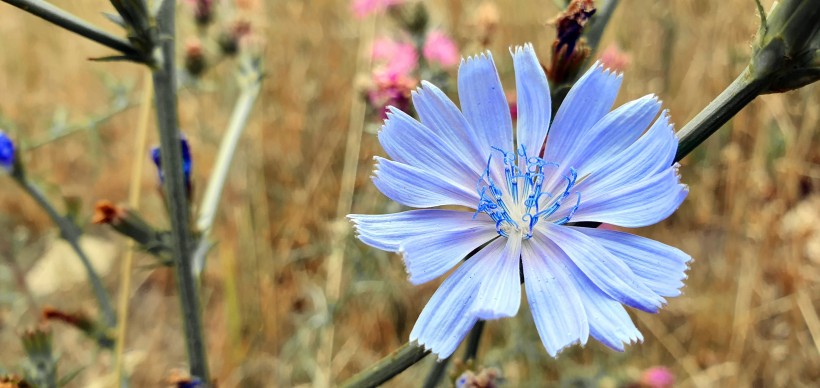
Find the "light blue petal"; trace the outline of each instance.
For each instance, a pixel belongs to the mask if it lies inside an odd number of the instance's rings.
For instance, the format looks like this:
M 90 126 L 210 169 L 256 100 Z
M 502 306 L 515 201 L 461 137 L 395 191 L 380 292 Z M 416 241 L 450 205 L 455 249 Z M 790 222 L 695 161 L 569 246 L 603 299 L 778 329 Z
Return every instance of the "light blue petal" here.
M 411 283 L 418 285 L 434 279 L 444 274 L 459 263 L 471 252 L 480 246 L 499 236 L 494 223 L 482 213 L 482 221 L 473 220 L 464 223 L 459 230 L 447 230 L 438 225 L 430 230 L 428 234 L 418 236 L 401 242 L 399 250 L 402 254 Z
M 581 298 L 566 265 L 574 266 L 568 257 L 549 240 L 538 238 L 533 238 L 523 242 L 522 262 L 527 298 L 540 337 L 548 353 L 554 358 L 562 349 L 575 343 L 585 344 L 589 335 L 589 326 Z
M 641 227 L 654 224 L 668 217 L 679 207 L 688 193 L 688 188 L 680 182 L 676 167 L 672 167 L 655 175 L 622 187 L 605 190 L 597 186 L 592 189 L 578 189 L 581 193 L 581 199 L 580 206 L 572 218 L 573 222 L 589 221 L 602 222 L 624 227 Z M 559 217 L 567 211 L 564 206 L 554 217 Z
M 612 111 L 593 126 L 588 137 L 580 148 L 573 153 L 573 161 L 568 163 L 576 169 L 581 177 L 606 165 L 611 164 L 617 155 L 635 142 L 647 129 L 660 110 L 661 102 L 653 95 L 648 95 L 629 102 Z
M 610 253 L 595 240 L 571 228 L 552 224 L 544 223 L 546 227 L 542 230 L 537 230 L 538 238 L 548 239 L 555 243 L 590 280 L 605 293 L 614 299 L 627 305 L 649 312 L 656 312 L 666 301 L 656 294 L 643 283 L 622 260 Z
M 638 277 L 653 291 L 661 296 L 672 297 L 680 295 L 680 290 L 686 277 L 687 263 L 692 259 L 689 255 L 678 249 L 653 240 L 623 232 L 593 228 L 573 228 L 576 230 L 596 240 L 611 253 L 623 260 Z
M 438 355 L 439 360 L 451 355 L 478 319 L 471 311 L 483 282 L 492 276 L 493 262 L 499 252 L 504 251 L 505 239 L 496 239 L 489 244 L 460 266 L 446 279 L 434 294 L 421 313 L 410 334 L 410 341 L 416 341 L 421 345 Z
M 473 171 L 482 172 L 487 162 L 488 151 L 483 144 L 479 144 L 478 140 L 473 134 L 473 130 L 457 106 L 436 86 L 426 81 L 421 81 L 422 86 L 412 93 L 413 104 L 418 114 L 422 124 L 434 131 L 438 136 L 450 144 L 450 148 L 462 150 L 458 153 L 463 159 L 464 163 L 468 164 Z
M 512 123 L 508 104 L 494 63 L 491 54 L 489 52 L 463 60 L 459 68 L 458 79 L 459 98 L 463 112 L 473 131 L 470 135 L 476 139 L 480 150 L 484 150 L 485 160 L 494 147 L 510 152 L 514 151 L 512 137 Z
M 625 343 L 630 344 L 643 341 L 643 336 L 635 326 L 630 317 L 621 304 L 604 293 L 575 265 L 569 266 L 575 286 L 579 291 L 585 311 L 589 321 L 590 333 L 596 339 L 614 350 L 623 351 Z
M 373 178 L 374 183 L 381 192 L 391 199 L 404 205 L 412 207 L 423 208 L 446 205 L 459 205 L 471 208 L 476 208 L 479 198 L 474 186 L 464 186 L 465 183 L 427 171 L 379 157 L 374 157 L 377 163 Z
M 664 111 L 659 118 L 644 135 L 620 153 L 610 158 L 606 163 L 602 163 L 590 168 L 593 172 L 575 188 L 582 192 L 607 192 L 655 175 L 666 169 L 671 168 L 678 145 L 678 140 L 669 121 L 668 111 Z
M 514 316 L 518 311 L 521 299 L 520 268 L 521 249 L 522 241 L 519 237 L 507 239 L 499 238 L 503 246 L 490 244 L 472 259 L 485 261 L 481 268 L 482 272 L 475 275 L 483 278 L 477 295 L 471 313 L 481 319 L 488 320 Z
M 414 210 L 390 214 L 367 215 L 363 214 L 352 214 L 347 216 L 354 224 L 359 239 L 363 242 L 378 249 L 393 252 L 399 252 L 401 243 L 415 238 L 429 235 L 444 231 L 453 231 L 471 229 L 486 223 L 492 223 L 485 214 L 479 214 L 474 218 L 474 213 L 462 211 L 430 209 Z
M 594 125 L 606 115 L 610 110 L 618 93 L 622 79 L 621 76 L 605 70 L 600 64 L 596 63 L 579 80 L 568 93 L 562 104 L 558 110 L 548 135 L 549 137 L 546 145 L 545 160 L 565 165 L 573 160 L 565 160 L 577 146 L 585 141 Z
M 548 132 L 551 116 L 551 97 L 548 82 L 544 71 L 537 57 L 531 44 L 526 44 L 522 47 L 517 47 L 513 53 L 516 82 L 518 114 L 517 123 L 517 147 L 524 146 L 528 156 L 539 156 Z
M 475 170 L 465 162 L 466 155 L 462 146 L 452 145 L 449 141 L 400 110 L 391 107 L 384 125 L 379 134 L 379 140 L 387 154 L 394 160 L 439 175 L 445 175 L 467 186 L 474 186 L 478 178 L 483 171 Z

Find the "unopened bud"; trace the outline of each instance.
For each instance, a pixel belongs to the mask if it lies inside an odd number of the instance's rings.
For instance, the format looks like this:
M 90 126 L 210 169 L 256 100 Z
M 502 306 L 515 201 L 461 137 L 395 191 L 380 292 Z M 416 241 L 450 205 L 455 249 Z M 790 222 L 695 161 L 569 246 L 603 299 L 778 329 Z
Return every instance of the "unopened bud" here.
M 776 2 L 767 17 L 763 18 L 753 46 L 754 53 L 750 65 L 752 76 L 758 79 L 771 79 L 771 84 L 765 92 L 774 93 L 796 89 L 820 80 L 820 2 L 813 0 L 785 0 L 780 2 Z
M 196 38 L 192 38 L 186 42 L 184 60 L 184 65 L 189 74 L 195 77 L 200 76 L 206 68 L 206 61 L 203 47 L 200 40 Z
M 97 202 L 92 220 L 93 224 L 103 224 L 111 226 L 117 232 L 132 239 L 143 248 L 152 254 L 164 260 L 170 253 L 171 249 L 166 233 L 158 231 L 141 218 L 138 214 L 124 207 L 118 206 L 107 200 L 102 200 Z
M 191 181 L 192 159 L 189 144 L 185 137 L 183 135 L 180 141 L 183 175 L 188 194 L 190 195 L 192 187 Z M 160 147 L 154 147 L 151 151 L 151 157 L 158 171 L 158 177 L 161 184 L 164 183 L 165 177 L 162 168 L 162 161 Z
M 14 168 L 15 160 L 15 147 L 13 141 L 0 129 L 0 170 L 4 170 L 11 173 Z
M 218 39 L 219 45 L 223 54 L 227 56 L 231 56 L 235 55 L 239 52 L 241 39 L 252 32 L 252 30 L 250 22 L 243 20 L 236 20 L 228 26 L 226 30 L 221 33 Z
M 401 24 L 404 30 L 415 36 L 421 36 L 426 29 L 429 21 L 429 15 L 425 6 L 422 2 L 418 2 L 411 4 L 402 4 L 388 8 L 388 14 L 400 24 Z

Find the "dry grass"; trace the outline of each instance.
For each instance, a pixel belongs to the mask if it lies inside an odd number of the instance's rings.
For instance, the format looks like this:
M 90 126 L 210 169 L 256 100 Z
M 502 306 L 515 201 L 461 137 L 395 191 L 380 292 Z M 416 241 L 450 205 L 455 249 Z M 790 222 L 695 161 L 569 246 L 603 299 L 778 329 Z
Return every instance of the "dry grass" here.
M 556 361 L 546 356 L 525 307 L 517 318 L 489 323 L 479 357 L 484 364 L 500 367 L 512 386 L 537 386 L 561 376 L 603 373 L 624 377 L 650 365 L 669 365 L 683 386 L 811 386 L 820 383 L 820 244 L 820 155 L 817 124 L 820 120 L 820 89 L 816 85 L 793 93 L 760 97 L 682 164 L 681 174 L 690 187 L 690 197 L 673 217 L 639 233 L 683 249 L 695 258 L 684 293 L 658 315 L 633 314 L 646 339 L 620 355 L 597 344 L 568 351 Z M 309 383 L 316 367 L 317 332 L 327 323 L 324 262 L 330 251 L 351 100 L 358 97 L 354 84 L 358 27 L 343 0 L 261 2 L 257 20 L 267 41 L 265 85 L 235 163 L 214 233 L 220 243 L 212 254 L 203 286 L 208 346 L 213 373 L 224 386 L 288 386 Z M 620 96 L 621 102 L 653 92 L 661 96 L 679 127 L 722 90 L 745 65 L 757 23 L 754 3 L 746 0 L 661 2 L 639 0 L 622 2 L 602 43 L 616 42 L 632 56 Z M 35 142 L 48 137 L 50 119 L 58 107 L 65 106 L 75 121 L 105 110 L 110 101 L 102 79 L 109 77 L 139 86 L 140 69 L 133 65 L 90 63 L 85 58 L 107 54 L 106 50 L 4 5 L 0 62 L 0 117 L 18 123 L 16 138 Z M 335 318 L 334 381 L 350 376 L 402 344 L 435 285 L 411 286 L 398 259 L 348 239 L 341 300 Z M 78 133 L 25 153 L 31 173 L 52 183 L 49 193 L 80 196 L 86 218 L 96 200 L 106 198 L 125 203 L 131 163 L 149 161 L 130 157 L 136 111 L 126 111 L 94 131 Z M 133 360 L 135 386 L 154 386 L 185 360 L 172 277 L 167 270 L 142 267 L 136 270 L 127 347 Z M 180 93 L 181 126 L 193 142 L 197 187 L 203 187 L 237 91 L 230 79 L 231 63 L 224 63 L 206 78 L 220 86 L 215 92 Z M 46 216 L 7 179 L 1 179 L 0 254 L 13 257 L 27 270 L 55 236 Z M 547 2 L 521 2 L 499 0 L 500 26 L 492 44 L 505 84 L 512 89 L 512 64 L 505 54 L 508 46 L 531 40 L 544 60 L 552 35 L 545 24 L 557 11 Z M 86 365 L 75 386 L 89 385 L 110 369 L 111 359 L 69 328 L 55 327 L 64 370 Z M 369 182 L 372 155 L 382 153 L 374 136 L 365 134 L 360 153 L 353 212 L 372 213 L 395 209 Z M 23 297 L 0 309 L 0 364 L 13 367 L 21 354 L 14 335 L 37 318 Z M 469 22 L 478 0 L 432 1 L 432 22 L 450 29 L 463 43 L 470 40 Z M 39 296 L 36 303 L 94 311 L 91 293 L 81 284 L 58 294 Z M 151 170 L 142 179 L 144 215 L 157 224 L 167 224 Z M 97 11 L 110 8 L 103 0 L 63 1 L 60 5 L 102 26 L 110 26 Z M 395 386 L 414 386 L 425 375 L 430 359 L 395 379 Z M 85 230 L 125 246 L 123 239 L 93 225 Z M 116 270 L 105 277 L 110 290 L 118 289 Z M 138 255 L 137 263 L 150 264 L 150 258 Z

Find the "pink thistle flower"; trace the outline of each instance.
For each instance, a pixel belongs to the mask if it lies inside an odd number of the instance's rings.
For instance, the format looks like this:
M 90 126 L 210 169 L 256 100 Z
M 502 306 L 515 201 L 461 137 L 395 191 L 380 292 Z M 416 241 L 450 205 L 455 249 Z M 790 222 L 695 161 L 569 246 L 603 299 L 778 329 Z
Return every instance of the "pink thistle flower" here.
M 611 44 L 600 54 L 600 61 L 605 67 L 618 72 L 624 72 L 629 65 L 631 61 L 630 55 L 625 53 L 615 44 Z
M 186 0 L 185 2 L 192 8 L 195 20 L 197 24 L 201 26 L 205 26 L 209 24 L 212 20 L 213 16 L 214 8 L 213 0 Z
M 642 374 L 640 380 L 641 385 L 650 388 L 671 388 L 675 382 L 675 378 L 671 371 L 667 368 L 662 366 L 656 366 L 645 370 Z
M 428 34 L 422 51 L 425 59 L 432 63 L 435 63 L 444 68 L 449 68 L 459 63 L 460 57 L 458 47 L 452 39 L 441 31 L 433 31 Z
M 355 18 L 361 19 L 370 15 L 373 14 L 385 11 L 391 7 L 404 3 L 406 0 L 353 0 L 352 4 L 352 8 Z
M 374 72 L 372 81 L 374 85 L 367 93 L 367 98 L 370 105 L 378 112 L 381 119 L 387 118 L 388 107 L 392 106 L 406 112 L 408 110 L 412 90 L 418 85 L 418 81 L 406 74 L 402 74 L 383 72 Z
M 376 63 L 376 72 L 385 73 L 392 76 L 406 76 L 412 73 L 418 67 L 418 54 L 413 44 L 394 40 L 387 38 L 380 38 L 375 41 L 373 45 L 372 54 L 373 58 Z

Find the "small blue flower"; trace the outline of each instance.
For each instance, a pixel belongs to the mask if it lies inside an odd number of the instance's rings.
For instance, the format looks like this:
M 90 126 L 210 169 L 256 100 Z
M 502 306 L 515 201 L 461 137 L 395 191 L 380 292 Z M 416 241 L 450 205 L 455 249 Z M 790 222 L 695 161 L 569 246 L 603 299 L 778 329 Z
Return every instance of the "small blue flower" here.
M 512 51 L 518 95 L 518 119 L 515 131 L 496 68 L 490 53 L 462 60 L 457 79 L 461 110 L 436 87 L 426 81 L 412 96 L 420 122 L 393 108 L 378 138 L 392 160 L 378 157 L 373 182 L 387 197 L 409 207 L 461 206 L 472 210 L 426 209 L 381 215 L 350 215 L 361 241 L 373 247 L 402 254 L 411 283 L 421 284 L 441 276 L 458 266 L 436 291 L 417 320 L 409 338 L 443 358 L 451 355 L 476 321 L 515 316 L 521 301 L 520 273 L 539 335 L 548 353 L 553 356 L 572 343 L 585 344 L 590 335 L 611 348 L 622 351 L 625 345 L 643 340 L 623 305 L 654 313 L 666 303 L 664 297 L 679 296 L 690 256 L 677 249 L 646 238 L 618 231 L 572 226 L 569 222 L 601 222 L 624 227 L 640 227 L 657 223 L 675 211 L 688 194 L 673 163 L 678 143 L 666 111 L 659 114 L 661 103 L 651 94 L 611 110 L 623 78 L 595 64 L 570 91 L 550 125 L 551 100 L 547 79 L 530 44 Z M 465 256 L 482 247 L 464 263 Z
M 0 167 L 8 172 L 12 171 L 15 161 L 15 149 L 13 141 L 2 131 L 0 131 Z
M 186 186 L 190 189 L 192 164 L 192 159 L 188 142 L 186 138 L 183 136 L 180 142 L 182 155 L 183 167 L 183 172 Z M 158 170 L 158 175 L 161 183 L 164 183 L 164 174 L 161 165 L 161 152 L 159 147 L 154 147 L 151 151 L 151 157 Z

